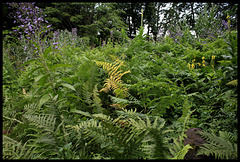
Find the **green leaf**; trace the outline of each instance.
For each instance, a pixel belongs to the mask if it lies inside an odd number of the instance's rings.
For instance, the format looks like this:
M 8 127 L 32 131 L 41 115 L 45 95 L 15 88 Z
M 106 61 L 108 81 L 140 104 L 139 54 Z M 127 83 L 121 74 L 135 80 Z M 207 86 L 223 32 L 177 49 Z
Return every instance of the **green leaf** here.
M 34 68 L 27 74 L 29 75 L 33 74 L 36 70 L 43 68 L 44 67 L 39 67 L 41 66 Z
M 47 94 L 46 94 L 42 96 L 39 102 L 39 107 L 40 107 L 50 99 L 50 96 Z
M 43 86 L 46 82 L 47 80 L 47 78 L 49 74 L 45 75 L 39 75 L 39 76 L 35 78 L 35 83 L 37 83 L 38 81 L 39 85 Z
M 75 113 L 77 113 L 88 117 L 92 117 L 89 112 L 85 112 L 80 110 L 75 109 L 71 109 L 70 112 Z
M 36 61 L 36 59 L 33 59 L 29 60 L 24 63 L 20 65 L 20 67 L 25 66 L 25 65 L 30 63 Z
M 70 89 L 76 91 L 74 87 L 71 85 L 67 83 L 62 83 L 61 85 Z
M 39 46 L 36 42 L 32 42 L 32 44 L 34 44 L 35 48 L 36 46 L 39 51 Z
M 76 98 L 83 102 L 85 101 L 81 98 L 73 94 L 67 94 L 68 97 L 71 97 Z
M 41 78 L 45 76 L 46 75 L 41 75 L 43 74 L 39 75 L 39 76 L 35 78 L 35 83 L 38 82 Z
M 60 81 L 64 81 L 70 84 L 72 84 L 72 82 L 70 78 L 66 77 L 62 77 L 60 80 Z
M 52 51 L 52 47 L 51 46 L 49 47 L 45 50 L 43 54 L 45 59 L 47 55 Z
M 50 69 L 53 70 L 60 67 L 73 67 L 73 65 L 67 64 L 57 64 L 53 65 Z

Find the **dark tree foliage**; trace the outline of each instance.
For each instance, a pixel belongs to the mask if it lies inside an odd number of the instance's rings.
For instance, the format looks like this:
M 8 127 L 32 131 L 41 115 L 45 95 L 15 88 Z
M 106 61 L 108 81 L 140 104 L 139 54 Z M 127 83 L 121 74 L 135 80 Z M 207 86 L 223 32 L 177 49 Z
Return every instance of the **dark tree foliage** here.
M 231 22 L 231 29 L 237 29 L 237 13 L 238 5 L 232 2 L 226 3 L 207 3 L 185 2 L 176 3 L 176 2 L 167 3 L 155 2 L 144 2 L 138 3 L 134 2 L 120 3 L 98 3 L 94 2 L 90 3 L 70 2 L 38 2 L 34 4 L 42 9 L 46 15 L 46 19 L 52 26 L 54 30 L 59 29 L 59 30 L 66 29 L 70 31 L 74 28 L 78 29 L 78 35 L 82 37 L 86 37 L 90 38 L 91 42 L 95 44 L 101 40 L 107 41 L 108 38 L 113 37 L 119 37 L 122 29 L 126 30 L 130 38 L 134 38 L 141 24 L 141 11 L 143 8 L 143 25 L 146 29 L 147 35 L 152 36 L 155 41 L 160 31 L 165 35 L 168 30 L 173 31 L 177 30 L 172 28 L 178 27 L 182 30 L 181 24 L 185 23 L 184 26 L 188 26 L 189 30 L 194 30 L 199 33 L 198 29 L 199 25 L 196 26 L 198 18 L 203 12 L 205 7 L 206 15 L 210 16 L 211 8 L 215 6 L 214 18 L 220 24 L 223 20 L 227 22 L 229 19 Z M 3 2 L 3 29 L 10 29 L 14 26 L 13 19 L 9 15 L 10 12 L 14 12 L 14 10 L 8 8 L 7 4 Z M 226 17 L 229 15 L 230 17 L 227 21 Z M 96 36 L 98 39 L 96 42 Z

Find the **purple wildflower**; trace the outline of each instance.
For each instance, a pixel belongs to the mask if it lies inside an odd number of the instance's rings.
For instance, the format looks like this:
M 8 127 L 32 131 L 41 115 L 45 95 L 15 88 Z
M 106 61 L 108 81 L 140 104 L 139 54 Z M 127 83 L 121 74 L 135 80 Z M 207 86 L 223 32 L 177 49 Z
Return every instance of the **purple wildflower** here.
M 105 46 L 106 44 L 106 42 L 104 40 L 102 46 Z
M 224 20 L 222 20 L 222 23 L 226 30 L 228 29 L 228 23 Z
M 58 35 L 58 32 L 56 31 L 55 30 L 53 34 L 54 36 Z

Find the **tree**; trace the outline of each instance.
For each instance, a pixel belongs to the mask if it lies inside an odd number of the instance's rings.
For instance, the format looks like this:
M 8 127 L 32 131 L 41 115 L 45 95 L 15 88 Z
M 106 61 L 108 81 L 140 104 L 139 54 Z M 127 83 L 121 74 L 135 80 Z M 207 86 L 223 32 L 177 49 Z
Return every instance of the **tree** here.
M 117 9 L 119 10 L 123 10 L 125 13 L 120 14 L 124 22 L 124 23 L 128 25 L 128 35 L 131 39 L 132 38 L 136 35 L 137 31 L 140 27 L 141 23 L 141 9 L 145 8 L 144 7 L 144 3 L 136 3 L 132 2 L 134 3 L 118 3 L 118 5 Z
M 119 15 L 122 11 L 116 9 L 116 3 L 83 3 L 75 2 L 67 3 L 52 3 L 48 5 L 44 8 L 44 12 L 47 16 L 47 20 L 57 29 L 66 29 L 70 31 L 74 28 L 77 28 L 78 34 L 81 37 L 89 37 L 91 42 L 95 43 L 97 36 L 103 40 L 107 39 L 107 37 L 110 37 L 110 32 L 113 31 L 114 36 L 118 36 L 121 30 L 122 29 L 126 29 L 126 26 Z
M 97 24 L 97 28 L 98 32 L 100 35 L 99 37 L 103 40 L 108 38 L 111 37 L 117 37 L 120 35 L 121 31 L 121 29 L 123 29 L 125 30 L 127 26 L 126 25 L 123 21 L 121 17 L 119 15 L 125 11 L 117 10 L 117 4 L 115 3 L 98 3 L 96 9 L 95 22 L 93 23 Z

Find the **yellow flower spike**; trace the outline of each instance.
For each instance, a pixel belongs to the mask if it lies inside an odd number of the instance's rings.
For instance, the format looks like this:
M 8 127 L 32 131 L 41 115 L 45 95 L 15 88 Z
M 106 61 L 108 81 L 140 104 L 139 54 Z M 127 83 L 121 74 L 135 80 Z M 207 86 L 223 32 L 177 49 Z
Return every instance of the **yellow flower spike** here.
M 229 15 L 225 18 L 228 19 L 230 16 Z
M 195 59 L 193 59 L 192 62 L 195 62 Z
M 230 20 L 228 20 L 228 24 L 230 27 Z
M 188 65 L 189 69 L 191 66 L 191 64 L 189 62 Z
M 192 69 L 196 68 L 195 67 L 194 63 L 193 65 L 192 63 Z
M 206 57 L 202 57 L 203 61 L 205 58 Z
M 212 59 L 213 60 L 215 60 L 215 56 L 213 54 Z

